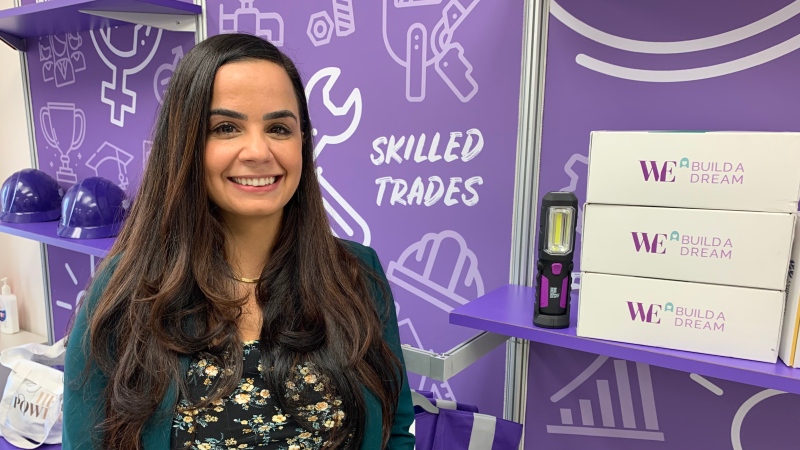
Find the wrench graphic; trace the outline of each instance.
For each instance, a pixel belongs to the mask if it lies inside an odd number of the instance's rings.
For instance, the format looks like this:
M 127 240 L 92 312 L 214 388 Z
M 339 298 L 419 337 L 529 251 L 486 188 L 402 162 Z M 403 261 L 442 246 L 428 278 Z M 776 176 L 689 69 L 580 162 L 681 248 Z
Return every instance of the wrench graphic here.
M 359 125 L 362 113 L 362 100 L 359 89 L 354 89 L 342 105 L 338 106 L 330 99 L 331 90 L 341 74 L 341 70 L 336 67 L 328 67 L 322 69 L 313 75 L 306 86 L 306 98 L 311 103 L 313 93 L 322 90 L 322 102 L 326 109 L 334 116 L 346 116 L 353 110 L 353 118 L 350 124 L 342 133 L 335 135 L 322 134 L 315 147 L 314 154 L 315 161 L 327 144 L 341 144 L 351 137 Z M 360 215 L 322 175 L 324 169 L 317 167 L 317 174 L 322 191 L 324 205 L 330 219 L 332 231 L 336 236 L 349 238 L 360 242 L 365 245 L 369 245 L 371 238 L 371 233 L 368 224 Z M 317 87 L 323 79 L 327 79 L 322 87 Z M 318 135 L 318 130 L 314 129 L 314 134 Z
M 355 88 L 350 94 L 342 106 L 336 106 L 332 101 L 330 97 L 331 90 L 341 74 L 341 70 L 336 67 L 327 67 L 314 74 L 307 84 L 306 89 L 306 94 L 307 100 L 311 101 L 311 95 L 318 82 L 324 78 L 328 78 L 322 89 L 322 101 L 328 111 L 335 116 L 344 116 L 354 109 L 354 113 L 352 122 L 346 130 L 340 134 L 335 136 L 325 135 L 322 136 L 315 147 L 314 156 L 315 160 L 327 144 L 338 144 L 343 142 L 350 138 L 357 128 L 360 122 L 362 111 L 362 101 L 359 88 Z
M 322 175 L 323 169 L 318 166 L 317 171 L 318 180 L 322 190 L 324 207 L 331 220 L 331 228 L 334 235 L 338 237 L 346 237 L 368 246 L 371 241 L 371 232 L 367 223 L 349 203 L 335 189 Z M 360 236 L 356 233 L 360 231 Z
M 125 49 L 120 49 L 111 43 L 112 29 L 108 28 L 97 30 L 89 30 L 95 48 L 103 61 L 112 71 L 111 82 L 102 81 L 101 101 L 111 107 L 111 123 L 123 127 L 125 113 L 136 113 L 136 92 L 127 87 L 128 76 L 138 73 L 151 61 L 157 50 L 162 34 L 162 30 L 142 25 L 135 25 Z M 129 26 L 113 30 L 114 34 L 131 32 Z

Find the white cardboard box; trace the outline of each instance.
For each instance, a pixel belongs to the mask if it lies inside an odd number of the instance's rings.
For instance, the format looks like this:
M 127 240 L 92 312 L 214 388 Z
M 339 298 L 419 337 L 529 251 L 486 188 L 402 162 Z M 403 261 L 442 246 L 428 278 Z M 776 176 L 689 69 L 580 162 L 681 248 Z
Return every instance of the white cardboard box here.
M 587 198 L 587 203 L 612 204 L 794 213 L 797 209 L 800 196 L 800 133 L 756 132 L 616 132 L 596 131 L 591 133 Z
M 795 214 L 624 206 L 589 204 L 584 209 L 581 255 L 581 271 L 590 272 L 767 289 L 781 291 L 785 290 L 787 273 L 794 235 Z
M 777 360 L 784 305 L 784 293 L 776 291 L 589 273 L 582 272 L 577 331 L 578 336 L 753 360 L 773 363 Z
M 794 244 L 788 271 L 786 304 L 780 348 L 780 358 L 786 365 L 796 368 L 800 367 L 800 346 L 798 346 L 798 334 L 800 331 L 800 281 L 795 279 L 797 264 L 800 263 L 800 240 L 797 235 L 800 231 L 800 227 L 797 226 Z

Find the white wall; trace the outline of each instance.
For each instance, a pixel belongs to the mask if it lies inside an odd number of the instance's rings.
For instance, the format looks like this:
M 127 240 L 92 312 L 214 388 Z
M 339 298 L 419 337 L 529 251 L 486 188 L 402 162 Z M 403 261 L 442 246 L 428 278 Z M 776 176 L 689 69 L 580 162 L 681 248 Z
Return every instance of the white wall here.
M 0 108 L 0 183 L 17 170 L 32 167 L 27 127 L 19 53 L 0 42 Z M 20 308 L 20 328 L 47 337 L 47 329 L 40 248 L 37 242 L 0 233 L 0 277 L 7 277 L 14 292 L 18 297 Z M 13 0 L 0 0 L 0 9 L 13 7 Z

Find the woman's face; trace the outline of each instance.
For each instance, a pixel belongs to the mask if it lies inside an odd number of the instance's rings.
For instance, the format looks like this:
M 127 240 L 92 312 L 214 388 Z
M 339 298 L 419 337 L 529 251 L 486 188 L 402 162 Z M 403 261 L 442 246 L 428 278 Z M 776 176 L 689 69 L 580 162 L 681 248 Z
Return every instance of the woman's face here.
M 298 105 L 290 78 L 282 67 L 268 61 L 254 60 L 226 64 L 219 68 L 214 81 L 204 162 L 206 187 L 211 199 L 221 210 L 224 221 L 272 218 L 279 222 L 284 207 L 295 193 L 300 181 L 302 162 L 302 138 Z

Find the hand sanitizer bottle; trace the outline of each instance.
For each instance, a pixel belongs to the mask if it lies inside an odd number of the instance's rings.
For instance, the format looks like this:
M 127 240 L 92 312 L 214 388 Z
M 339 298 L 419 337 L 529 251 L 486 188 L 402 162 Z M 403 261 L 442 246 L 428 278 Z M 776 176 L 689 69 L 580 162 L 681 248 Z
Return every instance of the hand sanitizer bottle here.
M 0 332 L 7 334 L 14 334 L 19 332 L 19 320 L 17 302 L 17 296 L 11 293 L 11 288 L 7 283 L 7 278 L 0 279 L 3 284 L 0 293 Z

